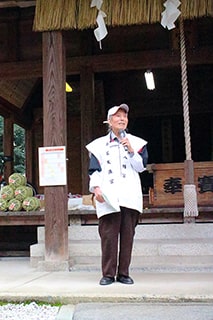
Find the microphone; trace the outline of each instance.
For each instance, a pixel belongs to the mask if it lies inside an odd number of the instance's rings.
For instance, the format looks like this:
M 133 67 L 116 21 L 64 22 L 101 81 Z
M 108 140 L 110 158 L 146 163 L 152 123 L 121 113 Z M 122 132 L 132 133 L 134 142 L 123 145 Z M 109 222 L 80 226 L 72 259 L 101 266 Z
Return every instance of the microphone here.
M 119 134 L 122 140 L 126 135 L 126 134 L 125 130 L 119 130 Z M 128 151 L 128 147 L 126 146 L 124 146 L 124 150 L 127 151 Z

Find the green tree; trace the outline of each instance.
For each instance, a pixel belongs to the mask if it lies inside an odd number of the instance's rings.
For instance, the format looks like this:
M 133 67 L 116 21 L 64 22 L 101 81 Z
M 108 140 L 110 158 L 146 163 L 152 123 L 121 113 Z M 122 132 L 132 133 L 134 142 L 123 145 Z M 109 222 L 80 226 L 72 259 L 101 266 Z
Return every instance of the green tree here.
M 18 172 L 24 174 L 25 172 L 25 130 L 21 127 L 16 124 L 14 124 L 14 172 Z

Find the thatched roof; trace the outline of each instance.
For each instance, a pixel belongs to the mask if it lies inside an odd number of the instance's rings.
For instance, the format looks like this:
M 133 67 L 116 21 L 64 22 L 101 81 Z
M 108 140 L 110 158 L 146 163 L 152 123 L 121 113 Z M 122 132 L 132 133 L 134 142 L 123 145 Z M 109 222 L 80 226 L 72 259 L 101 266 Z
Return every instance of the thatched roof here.
M 36 0 L 36 6 L 34 24 L 34 30 L 37 31 L 61 30 L 94 28 L 96 24 L 97 11 L 96 7 L 90 8 L 91 0 Z M 108 26 L 118 26 L 138 24 L 156 23 L 161 21 L 161 14 L 165 8 L 163 5 L 166 0 L 104 0 L 101 8 L 107 15 L 105 21 Z M 183 19 L 192 19 L 205 16 L 209 16 L 213 17 L 213 0 L 181 0 L 181 4 L 179 7 Z

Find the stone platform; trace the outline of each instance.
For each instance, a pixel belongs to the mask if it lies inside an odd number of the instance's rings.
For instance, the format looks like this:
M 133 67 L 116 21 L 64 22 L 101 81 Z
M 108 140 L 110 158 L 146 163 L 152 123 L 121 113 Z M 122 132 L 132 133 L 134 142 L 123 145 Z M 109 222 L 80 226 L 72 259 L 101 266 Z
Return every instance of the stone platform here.
M 191 223 L 189 224 L 172 224 L 138 225 L 136 230 L 131 267 L 134 270 L 145 270 L 164 268 L 177 268 L 181 269 L 186 268 L 213 268 L 213 223 L 197 224 Z M 101 251 L 97 226 L 83 226 L 79 224 L 72 224 L 69 228 L 69 268 L 77 270 L 100 270 Z M 38 243 L 31 246 L 30 251 L 30 260 L 31 266 L 35 268 L 39 266 L 40 262 L 44 260 L 44 227 L 38 227 Z

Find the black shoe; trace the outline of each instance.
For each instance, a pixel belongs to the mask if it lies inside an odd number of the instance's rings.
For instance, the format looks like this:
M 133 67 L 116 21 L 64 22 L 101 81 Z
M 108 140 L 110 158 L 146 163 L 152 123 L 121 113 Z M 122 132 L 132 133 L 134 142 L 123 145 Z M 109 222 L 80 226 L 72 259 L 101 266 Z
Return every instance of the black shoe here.
M 114 277 L 102 277 L 99 283 L 101 285 L 107 285 L 111 284 L 115 281 Z
M 121 283 L 126 284 L 134 284 L 134 282 L 132 278 L 128 276 L 118 275 L 116 280 Z

